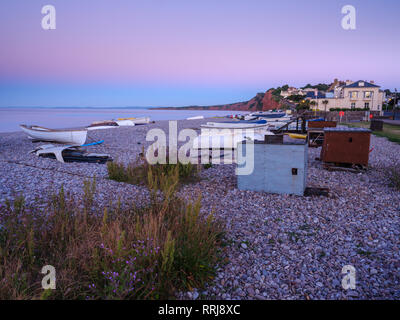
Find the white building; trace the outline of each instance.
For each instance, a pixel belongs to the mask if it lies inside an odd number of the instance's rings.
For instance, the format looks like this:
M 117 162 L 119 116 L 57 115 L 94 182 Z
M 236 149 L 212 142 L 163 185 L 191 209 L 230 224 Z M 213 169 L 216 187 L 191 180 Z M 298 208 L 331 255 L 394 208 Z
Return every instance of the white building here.
M 378 85 L 375 85 L 373 81 L 369 82 L 361 80 L 354 82 L 346 81 L 346 85 L 338 86 L 334 88 L 333 96 L 320 95 L 315 95 L 308 99 L 316 102 L 316 108 L 323 111 L 325 108 L 323 101 L 329 101 L 326 105 L 326 110 L 329 110 L 333 108 L 360 109 L 368 109 L 372 111 L 381 111 L 385 98 L 385 94 Z
M 280 95 L 285 98 L 286 98 L 293 95 L 305 95 L 306 93 L 306 91 L 302 89 L 300 89 L 293 87 L 289 87 L 287 91 L 281 91 Z

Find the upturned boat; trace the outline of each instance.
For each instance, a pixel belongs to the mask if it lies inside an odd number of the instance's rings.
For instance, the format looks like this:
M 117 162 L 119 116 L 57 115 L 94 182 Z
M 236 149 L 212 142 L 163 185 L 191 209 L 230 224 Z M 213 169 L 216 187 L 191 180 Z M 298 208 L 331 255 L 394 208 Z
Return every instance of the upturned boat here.
M 69 145 L 57 146 L 50 144 L 46 145 L 42 145 L 35 149 L 30 152 L 42 157 L 56 159 L 60 162 L 77 162 L 100 163 L 105 163 L 113 159 L 107 154 L 88 153 L 80 148 L 87 147 L 96 145 L 100 144 L 104 142 L 104 140 L 100 141 L 91 143 L 83 145 Z

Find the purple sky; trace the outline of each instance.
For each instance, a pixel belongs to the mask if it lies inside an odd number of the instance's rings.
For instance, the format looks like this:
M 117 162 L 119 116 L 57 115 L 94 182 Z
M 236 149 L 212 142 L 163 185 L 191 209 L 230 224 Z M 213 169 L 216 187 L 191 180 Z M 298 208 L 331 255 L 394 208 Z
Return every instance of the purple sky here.
M 78 0 L 2 0 L 0 4 L 0 106 L 149 106 L 204 105 L 226 103 L 250 99 L 258 92 L 287 83 L 298 87 L 308 83 L 331 82 L 333 78 L 359 80 L 373 80 L 384 88 L 392 89 L 399 86 L 400 66 L 399 18 L 400 0 L 352 0 L 348 1 L 292 0 L 269 1 L 263 0 Z M 357 12 L 357 29 L 352 32 L 341 29 L 341 8 L 347 4 L 355 5 Z M 55 5 L 57 12 L 57 30 L 44 31 L 41 27 L 41 7 L 47 4 Z

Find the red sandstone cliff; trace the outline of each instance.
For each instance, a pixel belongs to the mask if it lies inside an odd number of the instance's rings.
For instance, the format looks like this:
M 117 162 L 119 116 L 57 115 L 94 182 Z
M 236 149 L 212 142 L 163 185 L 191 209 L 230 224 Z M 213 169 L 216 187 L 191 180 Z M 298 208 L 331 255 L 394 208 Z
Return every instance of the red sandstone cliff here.
M 278 109 L 282 107 L 281 103 L 274 101 L 271 90 L 264 93 L 258 93 L 255 97 L 248 101 L 235 103 L 231 104 L 211 106 L 192 106 L 175 108 L 157 108 L 160 109 L 172 109 L 201 110 L 227 110 L 250 111 L 265 111 L 269 110 Z

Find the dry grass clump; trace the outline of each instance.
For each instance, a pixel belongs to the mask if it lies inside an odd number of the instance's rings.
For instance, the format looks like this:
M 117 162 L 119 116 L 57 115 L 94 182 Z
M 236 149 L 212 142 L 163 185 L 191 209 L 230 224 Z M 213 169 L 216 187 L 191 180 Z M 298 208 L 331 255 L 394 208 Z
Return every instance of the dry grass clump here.
M 139 185 L 145 185 L 149 186 L 154 180 L 161 181 L 167 178 L 172 178 L 178 181 L 178 185 L 196 182 L 199 180 L 199 174 L 200 166 L 189 163 L 187 164 L 183 164 L 179 162 L 175 164 L 170 164 L 167 157 L 166 164 L 157 163 L 153 165 L 149 164 L 143 157 L 139 157 L 137 160 L 131 163 L 126 166 L 122 163 L 117 162 L 108 162 L 107 166 L 109 178 L 116 181 Z
M 386 168 L 386 175 L 389 181 L 389 185 L 397 190 L 399 190 L 400 192 L 400 164 L 396 164 L 398 165 L 394 165 L 388 168 Z
M 187 204 L 176 196 L 175 191 L 179 181 L 175 166 L 175 170 L 159 171 L 154 175 L 153 167 L 147 171 L 147 183 L 151 192 L 151 202 L 145 209 L 133 206 L 127 209 L 115 208 L 99 208 L 95 206 L 96 190 L 94 181 L 85 181 L 83 199 L 75 199 L 62 189 L 52 197 L 45 209 L 26 208 L 23 197 L 0 207 L 0 299 L 160 299 L 171 298 L 179 291 L 189 290 L 193 287 L 200 287 L 213 276 L 215 266 L 218 260 L 223 229 L 212 215 L 205 216 L 200 213 L 200 198 L 194 203 Z M 53 265 L 56 270 L 56 290 L 43 290 L 41 284 L 43 277 L 41 270 L 44 265 Z

